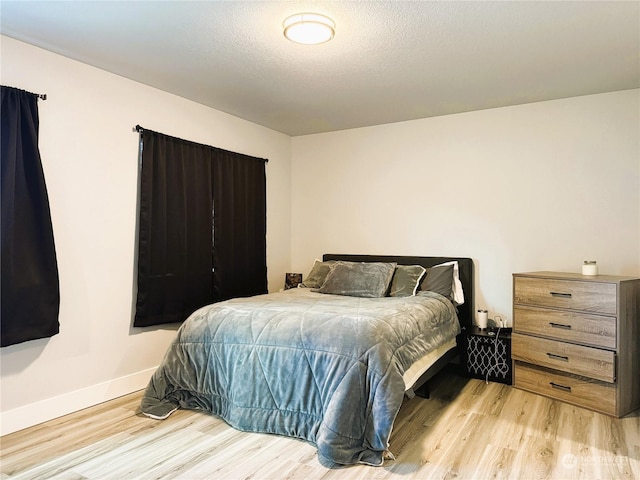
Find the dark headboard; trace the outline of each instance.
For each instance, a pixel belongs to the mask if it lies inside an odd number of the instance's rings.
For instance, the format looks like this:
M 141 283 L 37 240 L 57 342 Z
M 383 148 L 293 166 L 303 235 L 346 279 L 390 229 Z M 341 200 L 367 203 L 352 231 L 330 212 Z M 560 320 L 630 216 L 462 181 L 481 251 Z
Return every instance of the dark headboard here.
M 324 261 L 333 260 L 340 260 L 356 262 L 393 262 L 404 265 L 420 265 L 426 268 L 443 263 L 451 261 L 458 261 L 459 275 L 463 288 L 465 300 L 464 304 L 458 306 L 458 315 L 461 327 L 469 329 L 473 325 L 474 315 L 474 266 L 472 258 L 446 257 L 422 257 L 400 256 L 361 255 L 343 254 L 326 254 L 322 256 Z

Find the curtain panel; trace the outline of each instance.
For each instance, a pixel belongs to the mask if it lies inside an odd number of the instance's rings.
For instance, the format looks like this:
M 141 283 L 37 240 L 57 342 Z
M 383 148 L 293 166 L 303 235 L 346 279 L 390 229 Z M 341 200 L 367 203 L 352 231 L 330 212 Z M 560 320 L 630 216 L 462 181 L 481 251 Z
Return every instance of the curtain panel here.
M 216 300 L 223 300 L 236 297 L 244 297 L 267 292 L 266 241 L 266 186 L 265 161 L 222 150 L 216 150 L 213 173 L 214 195 L 214 295 Z
M 266 293 L 266 197 L 264 160 L 184 140 L 148 130 L 141 130 L 141 154 L 138 265 L 138 288 L 134 326 L 140 327 L 184 321 L 195 309 L 228 298 Z
M 1 86 L 0 90 L 1 170 L 1 260 L 1 324 L 0 338 L 2 347 L 51 336 L 59 333 L 59 307 L 60 301 L 58 269 L 48 195 L 38 146 L 39 122 L 37 95 L 10 87 Z

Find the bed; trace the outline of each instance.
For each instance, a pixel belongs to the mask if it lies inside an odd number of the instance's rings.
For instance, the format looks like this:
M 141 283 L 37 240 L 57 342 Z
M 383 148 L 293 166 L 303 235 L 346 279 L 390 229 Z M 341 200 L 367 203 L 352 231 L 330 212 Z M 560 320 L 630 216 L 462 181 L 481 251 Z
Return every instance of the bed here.
M 325 461 L 344 465 L 355 464 L 381 465 L 390 454 L 388 444 L 394 421 L 405 395 L 412 395 L 457 354 L 456 339 L 461 330 L 471 326 L 473 299 L 473 261 L 467 258 L 349 255 L 327 254 L 313 266 L 307 280 L 317 279 L 313 274 L 325 269 L 318 283 L 270 294 L 229 300 L 203 307 L 192 314 L 181 327 L 146 389 L 141 404 L 142 413 L 155 419 L 165 419 L 178 408 L 203 410 L 215 414 L 238 430 L 278 434 L 303 439 L 316 445 L 319 454 Z M 421 279 L 423 287 L 428 276 L 456 271 L 458 280 L 450 282 L 451 296 L 435 289 L 399 294 L 409 281 L 398 287 L 401 275 L 416 274 L 416 264 L 428 270 Z M 452 299 L 457 295 L 464 295 L 464 303 L 457 305 Z M 366 278 L 366 284 L 359 284 L 361 278 Z

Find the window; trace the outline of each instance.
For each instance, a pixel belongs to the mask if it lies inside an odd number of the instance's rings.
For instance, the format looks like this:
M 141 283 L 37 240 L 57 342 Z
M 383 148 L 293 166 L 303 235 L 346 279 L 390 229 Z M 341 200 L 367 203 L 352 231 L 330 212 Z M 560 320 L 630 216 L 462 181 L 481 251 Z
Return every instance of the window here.
M 145 326 L 183 321 L 199 307 L 229 298 L 267 293 L 266 258 L 266 193 L 265 160 L 204 145 L 146 130 L 141 130 L 141 176 L 138 257 L 138 292 L 134 326 Z

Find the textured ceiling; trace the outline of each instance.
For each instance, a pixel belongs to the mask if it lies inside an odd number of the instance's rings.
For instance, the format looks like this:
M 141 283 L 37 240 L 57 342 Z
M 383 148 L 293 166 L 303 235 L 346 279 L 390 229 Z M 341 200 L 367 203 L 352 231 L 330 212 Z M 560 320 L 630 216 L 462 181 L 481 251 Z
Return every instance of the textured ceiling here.
M 531 102 L 640 87 L 640 2 L 557 2 L 288 1 L 116 1 L 92 2 L 28 1 L 0 1 L 0 33 L 294 136 Z M 326 14 L 337 22 L 335 39 L 325 45 L 313 46 L 295 45 L 282 37 L 282 21 L 291 14 L 309 11 Z

